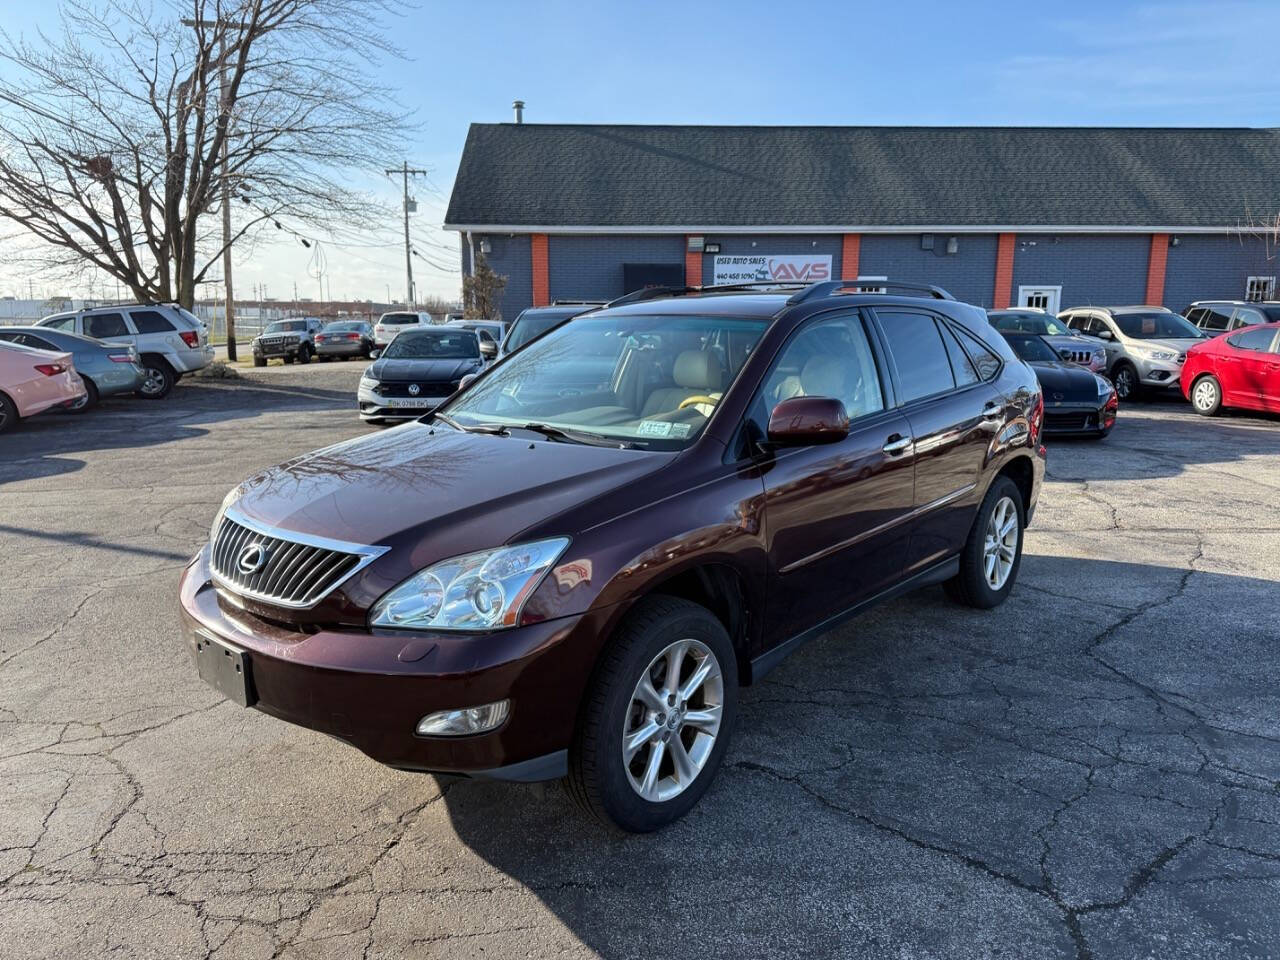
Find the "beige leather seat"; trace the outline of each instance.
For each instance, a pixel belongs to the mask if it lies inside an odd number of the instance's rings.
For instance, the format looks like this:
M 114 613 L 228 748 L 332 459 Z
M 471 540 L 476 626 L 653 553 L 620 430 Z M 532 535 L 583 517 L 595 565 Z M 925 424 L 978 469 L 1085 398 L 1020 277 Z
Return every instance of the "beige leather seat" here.
M 641 412 L 642 419 L 675 411 L 682 402 L 697 396 L 710 396 L 718 400 L 725 379 L 722 361 L 717 353 L 700 350 L 686 350 L 677 355 L 673 368 L 673 376 L 676 386 L 659 388 L 652 391 L 646 399 Z

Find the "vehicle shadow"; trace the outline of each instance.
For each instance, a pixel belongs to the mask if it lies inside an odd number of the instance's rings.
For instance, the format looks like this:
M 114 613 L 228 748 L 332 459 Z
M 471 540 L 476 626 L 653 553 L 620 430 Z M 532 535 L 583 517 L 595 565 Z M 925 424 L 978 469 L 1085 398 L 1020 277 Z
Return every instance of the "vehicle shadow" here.
M 1280 778 L 1272 693 L 1280 682 L 1275 627 L 1256 611 L 1280 609 L 1280 582 L 1153 565 L 1027 555 L 1018 586 L 1005 606 L 991 613 L 958 608 L 933 587 L 886 605 L 809 644 L 758 685 L 744 690 L 733 745 L 711 790 L 685 819 L 654 835 L 622 837 L 578 812 L 557 784 L 521 786 L 461 780 L 449 783 L 444 801 L 457 836 L 501 877 L 482 871 L 466 883 L 532 892 L 582 944 L 606 957 L 909 956 L 1129 956 L 1159 951 L 1158 937 L 1193 929 L 1208 943 L 1237 935 L 1272 944 L 1279 935 L 1265 883 L 1235 887 L 1243 901 L 1224 913 L 1207 878 L 1260 873 L 1280 854 L 1280 833 L 1260 831 L 1250 819 Z M 1169 881 L 1116 941 L 1097 904 L 1125 903 L 1158 876 Z

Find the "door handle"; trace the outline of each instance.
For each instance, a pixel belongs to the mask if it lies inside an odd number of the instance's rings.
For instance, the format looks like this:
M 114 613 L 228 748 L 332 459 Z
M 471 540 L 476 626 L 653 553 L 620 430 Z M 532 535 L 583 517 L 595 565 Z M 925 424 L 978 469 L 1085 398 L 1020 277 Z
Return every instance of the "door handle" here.
M 997 419 L 1002 415 L 1003 409 L 1003 405 L 993 401 L 988 403 L 982 408 L 981 415 L 981 419 L 986 420 L 993 420 Z
M 912 438 L 895 433 L 888 438 L 882 449 L 884 453 L 891 455 L 896 455 L 902 453 L 912 446 L 913 442 Z

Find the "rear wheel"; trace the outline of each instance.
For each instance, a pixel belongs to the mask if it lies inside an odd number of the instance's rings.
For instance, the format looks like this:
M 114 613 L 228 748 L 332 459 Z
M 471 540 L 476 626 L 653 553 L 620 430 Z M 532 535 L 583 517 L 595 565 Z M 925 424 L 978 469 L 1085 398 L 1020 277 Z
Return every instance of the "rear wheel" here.
M 154 355 L 143 355 L 141 361 L 145 371 L 145 379 L 142 386 L 136 391 L 137 395 L 146 399 L 161 399 L 168 395 L 175 383 L 176 379 L 172 368 L 164 358 Z
M 82 379 L 86 390 L 86 396 L 76 404 L 66 409 L 73 413 L 83 413 L 97 406 L 100 398 L 98 389 L 91 379 L 82 375 Z
M 1111 378 L 1115 387 L 1118 398 L 1123 401 L 1130 401 L 1137 400 L 1141 392 L 1141 385 L 1137 370 L 1132 364 L 1122 360 L 1115 369 Z
M 705 793 L 722 759 L 736 712 L 737 662 L 731 640 L 720 621 L 704 607 L 680 598 L 657 596 L 642 601 L 605 649 L 590 685 L 570 753 L 567 789 L 576 802 L 596 818 L 628 832 L 650 832 L 684 816 Z
M 1020 491 L 1010 478 L 1002 475 L 994 481 L 983 500 L 960 557 L 960 569 L 956 576 L 944 584 L 948 594 L 954 600 L 965 605 L 985 609 L 997 606 L 1006 599 L 1015 581 L 1020 567 L 1025 521 L 1025 510 Z
M 19 416 L 16 407 L 6 394 L 0 393 L 0 433 L 3 433 L 13 427 L 19 421 Z
M 1207 417 L 1215 416 L 1220 411 L 1222 404 L 1222 392 L 1220 383 L 1213 375 L 1207 374 L 1195 380 L 1190 393 L 1192 405 L 1196 412 Z

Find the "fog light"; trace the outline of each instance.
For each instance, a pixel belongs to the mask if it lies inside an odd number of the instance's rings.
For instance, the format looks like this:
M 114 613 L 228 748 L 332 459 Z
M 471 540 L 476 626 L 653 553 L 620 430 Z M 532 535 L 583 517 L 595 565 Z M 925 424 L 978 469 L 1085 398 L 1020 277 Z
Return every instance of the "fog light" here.
M 509 713 L 509 700 L 503 700 L 498 702 L 469 708 L 441 711 L 428 715 L 421 719 L 417 725 L 416 734 L 422 736 L 466 736 L 485 732 L 500 726 L 506 719 Z

